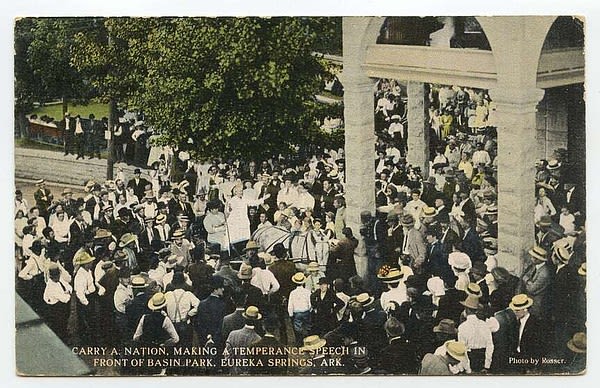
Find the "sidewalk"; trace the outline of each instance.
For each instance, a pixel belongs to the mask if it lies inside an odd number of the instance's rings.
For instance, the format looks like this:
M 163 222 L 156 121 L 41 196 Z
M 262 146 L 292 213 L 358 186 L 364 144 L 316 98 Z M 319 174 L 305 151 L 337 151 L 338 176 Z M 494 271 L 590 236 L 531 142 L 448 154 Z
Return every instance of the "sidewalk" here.
M 50 182 L 77 186 L 81 188 L 86 180 L 93 179 L 98 182 L 104 182 L 106 179 L 106 159 L 82 159 L 76 160 L 76 156 L 72 155 L 65 156 L 62 152 L 15 147 L 14 150 L 14 173 L 15 179 L 28 180 L 35 180 L 43 178 Z M 114 168 L 115 175 L 119 166 L 123 167 L 123 169 L 126 179 L 132 178 L 135 167 L 121 163 L 115 163 Z M 148 179 L 148 169 L 142 169 L 142 175 Z

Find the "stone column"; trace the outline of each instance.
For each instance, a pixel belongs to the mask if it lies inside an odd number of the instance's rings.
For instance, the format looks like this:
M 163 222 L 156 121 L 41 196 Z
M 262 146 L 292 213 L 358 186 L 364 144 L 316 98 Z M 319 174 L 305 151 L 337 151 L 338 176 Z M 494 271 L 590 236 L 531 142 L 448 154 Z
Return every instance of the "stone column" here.
M 429 132 L 425 122 L 426 96 L 424 83 L 421 82 L 407 81 L 408 108 L 407 116 L 408 122 L 408 134 L 407 145 L 408 149 L 407 156 L 407 162 L 412 165 L 420 167 L 424 177 L 427 178 L 429 170 L 429 159 L 430 155 L 429 142 Z
M 344 59 L 342 81 L 344 88 L 344 112 L 346 175 L 345 196 L 347 205 L 346 212 L 346 225 L 352 229 L 355 235 L 361 242 L 356 258 L 357 266 L 357 271 L 361 276 L 365 276 L 366 266 L 366 257 L 363 244 L 359 234 L 360 222 L 360 213 L 364 211 L 375 212 L 375 167 L 374 99 L 373 89 L 374 81 L 367 77 L 361 67 L 364 61 L 365 49 L 362 44 L 364 28 L 368 23 L 368 18 L 352 17 L 343 17 L 343 43 Z
M 498 221 L 499 228 L 498 245 L 498 265 L 504 267 L 512 273 L 519 276 L 522 272 L 524 261 L 527 257 L 527 251 L 535 244 L 533 210 L 535 202 L 535 187 L 534 189 L 536 150 L 536 107 L 544 94 L 544 90 L 538 89 L 496 89 L 490 91 L 490 95 L 497 105 L 498 133 Z

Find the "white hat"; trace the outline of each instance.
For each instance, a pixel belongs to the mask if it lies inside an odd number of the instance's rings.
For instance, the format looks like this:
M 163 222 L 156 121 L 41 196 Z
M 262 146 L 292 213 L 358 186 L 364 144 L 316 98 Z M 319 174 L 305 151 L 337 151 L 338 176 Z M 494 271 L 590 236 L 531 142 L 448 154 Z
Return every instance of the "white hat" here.
M 449 254 L 448 261 L 449 265 L 457 269 L 461 269 L 466 270 L 470 268 L 471 268 L 471 260 L 467 254 L 462 252 L 452 252 Z

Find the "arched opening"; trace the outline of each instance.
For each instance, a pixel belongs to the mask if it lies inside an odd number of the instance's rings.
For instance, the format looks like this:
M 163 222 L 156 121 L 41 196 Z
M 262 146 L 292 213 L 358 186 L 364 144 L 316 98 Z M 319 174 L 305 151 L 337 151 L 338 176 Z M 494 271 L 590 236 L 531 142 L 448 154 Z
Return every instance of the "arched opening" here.
M 536 186 L 545 188 L 558 212 L 566 203 L 571 213 L 579 212 L 582 216 L 579 221 L 583 222 L 585 213 L 585 196 L 576 196 L 582 200 L 577 203 L 572 203 L 575 196 L 572 195 L 573 189 L 585 194 L 586 174 L 586 146 L 584 84 L 573 77 L 563 76 L 545 89 L 544 98 L 539 102 L 536 118 L 540 165 L 558 161 L 560 168 L 551 170 L 546 174 L 540 171 L 536 177 Z M 577 17 L 561 16 L 555 19 L 548 32 L 544 41 L 538 66 L 538 85 L 542 77 L 548 77 L 552 74 L 571 74 L 577 70 L 578 66 L 583 67 L 584 32 L 583 21 Z
M 480 24 L 474 16 L 450 16 L 428 17 L 411 17 L 387 17 L 382 26 L 377 40 L 377 44 L 407 45 L 478 49 L 483 50 L 491 50 L 489 42 Z

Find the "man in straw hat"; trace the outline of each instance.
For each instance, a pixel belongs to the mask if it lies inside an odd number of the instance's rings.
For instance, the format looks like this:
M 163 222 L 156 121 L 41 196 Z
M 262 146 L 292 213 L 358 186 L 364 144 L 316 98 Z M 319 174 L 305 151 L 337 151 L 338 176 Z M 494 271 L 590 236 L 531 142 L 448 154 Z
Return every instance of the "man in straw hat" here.
M 193 333 L 191 325 L 191 319 L 197 314 L 197 310 L 200 300 L 190 290 L 186 289 L 188 286 L 185 280 L 183 272 L 178 272 L 173 277 L 174 281 L 170 283 L 170 287 L 166 289 L 165 297 L 166 301 L 166 313 L 173 323 L 180 338 L 180 343 L 184 346 L 190 346 L 192 342 Z
M 147 306 L 151 313 L 142 314 L 133 337 L 133 341 L 146 345 L 162 346 L 175 344 L 179 342 L 179 336 L 172 322 L 164 311 L 164 309 L 167 305 L 167 300 L 165 296 L 162 292 L 157 292 L 147 301 Z
M 296 289 L 292 290 L 289 296 L 288 303 L 288 314 L 292 321 L 294 332 L 296 336 L 296 345 L 300 346 L 304 337 L 310 332 L 311 328 L 310 312 L 311 310 L 311 291 L 303 286 L 306 281 L 306 277 L 302 272 L 298 272 L 291 277 L 291 281 L 296 285 Z
M 521 359 L 530 358 L 537 358 L 545 353 L 544 342 L 542 339 L 545 331 L 538 318 L 530 314 L 529 310 L 534 302 L 532 298 L 525 294 L 518 294 L 513 297 L 508 307 L 514 311 L 517 321 L 517 329 L 514 335 L 516 336 L 515 341 L 516 348 L 513 351 L 512 357 Z M 530 366 L 525 369 L 531 369 L 531 364 Z
M 466 348 L 465 344 L 459 341 L 451 340 L 445 343 L 445 355 L 440 355 L 427 353 L 423 358 L 419 372 L 420 375 L 451 375 L 453 374 L 450 367 L 458 364 L 466 359 Z
M 425 261 L 426 253 L 426 246 L 422 234 L 415 227 L 415 220 L 413 216 L 409 214 L 404 214 L 401 219 L 401 223 L 403 227 L 403 239 L 401 253 L 409 258 L 409 263 L 408 265 L 414 269 L 416 273 L 420 273 L 422 269 L 421 268 Z
M 242 263 L 238 272 L 237 276 L 241 283 L 239 285 L 239 291 L 244 295 L 245 303 L 241 306 L 244 307 L 251 305 L 255 306 L 260 309 L 264 309 L 264 302 L 262 290 L 256 286 L 251 283 L 253 276 L 253 270 L 251 266 L 245 263 Z
M 482 305 L 478 302 L 482 292 L 476 284 L 471 282 L 473 293 L 467 293 L 467 298 L 460 304 L 464 306 L 464 316 L 466 316 L 466 320 L 458 326 L 458 340 L 464 343 L 467 350 L 468 358 L 465 367 L 467 373 L 475 372 L 479 372 L 490 369 L 494 347 L 491 330 L 484 321 L 478 318 L 477 313 L 482 309 Z
M 237 354 L 236 350 L 240 348 L 245 348 L 249 346 L 253 343 L 261 339 L 260 335 L 256 331 L 256 326 L 260 324 L 260 320 L 263 318 L 257 306 L 248 306 L 242 314 L 244 321 L 244 326 L 239 329 L 231 331 L 225 341 L 225 349 L 223 353 L 224 359 L 224 365 L 228 368 L 231 374 L 235 374 L 247 372 L 252 370 L 245 367 L 240 367 L 236 362 L 241 356 Z
M 531 262 L 526 268 L 521 277 L 522 282 L 521 290 L 532 298 L 534 302 L 530 310 L 530 313 L 542 319 L 547 316 L 547 308 L 546 295 L 552 283 L 552 271 L 547 263 L 548 257 L 546 250 L 539 246 L 535 245 L 528 252 Z
M 74 256 L 74 265 L 78 267 L 74 280 L 74 289 L 77 299 L 77 303 L 78 335 L 82 343 L 91 345 L 94 338 L 96 317 L 95 316 L 97 289 L 93 279 L 92 270 L 94 263 L 94 258 L 86 250 L 81 250 Z

